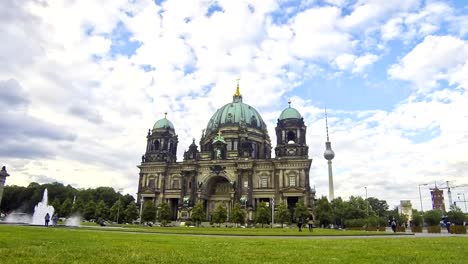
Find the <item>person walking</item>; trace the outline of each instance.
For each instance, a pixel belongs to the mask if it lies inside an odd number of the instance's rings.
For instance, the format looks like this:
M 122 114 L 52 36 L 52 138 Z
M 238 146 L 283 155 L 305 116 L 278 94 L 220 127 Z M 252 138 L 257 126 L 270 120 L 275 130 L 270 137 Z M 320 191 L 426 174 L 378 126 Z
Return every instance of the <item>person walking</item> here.
M 50 219 L 50 217 L 49 213 L 46 213 L 44 220 L 45 218 L 45 226 L 48 227 Z
M 309 232 L 312 232 L 313 230 L 313 223 L 314 225 L 313 217 L 314 216 L 310 215 L 309 214 L 308 225 Z
M 391 227 L 394 233 L 395 231 L 396 233 L 396 229 L 397 225 L 395 219 L 393 219 L 391 223 Z
M 300 216 L 298 220 L 297 226 L 298 225 L 299 232 L 302 232 L 302 226 L 304 222 L 304 220 L 302 216 Z
M 54 214 L 52 217 L 52 224 L 54 227 L 57 226 L 58 218 L 57 214 Z

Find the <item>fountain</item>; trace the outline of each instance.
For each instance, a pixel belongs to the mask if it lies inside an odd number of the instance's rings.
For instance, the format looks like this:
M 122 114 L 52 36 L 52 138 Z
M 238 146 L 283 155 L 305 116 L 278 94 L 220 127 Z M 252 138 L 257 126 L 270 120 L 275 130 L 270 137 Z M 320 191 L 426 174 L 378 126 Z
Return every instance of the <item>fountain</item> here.
M 45 216 L 48 212 L 51 220 L 54 213 L 54 207 L 49 205 L 48 204 L 48 192 L 46 188 L 43 193 L 43 197 L 42 201 L 37 204 L 34 209 L 34 213 L 30 224 L 35 225 L 44 225 L 45 221 Z

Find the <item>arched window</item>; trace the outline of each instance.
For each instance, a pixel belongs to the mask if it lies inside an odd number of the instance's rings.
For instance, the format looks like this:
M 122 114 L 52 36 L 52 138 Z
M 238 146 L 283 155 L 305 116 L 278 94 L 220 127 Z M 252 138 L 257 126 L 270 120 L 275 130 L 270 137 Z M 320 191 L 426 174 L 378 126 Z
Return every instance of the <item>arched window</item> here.
M 287 141 L 288 145 L 290 143 L 296 143 L 296 136 L 294 132 L 293 131 L 289 131 L 287 134 Z
M 179 180 L 177 179 L 175 179 L 173 180 L 172 189 L 180 189 L 180 187 Z
M 159 150 L 160 146 L 160 144 L 159 140 L 156 140 L 154 143 L 154 148 L 155 150 Z

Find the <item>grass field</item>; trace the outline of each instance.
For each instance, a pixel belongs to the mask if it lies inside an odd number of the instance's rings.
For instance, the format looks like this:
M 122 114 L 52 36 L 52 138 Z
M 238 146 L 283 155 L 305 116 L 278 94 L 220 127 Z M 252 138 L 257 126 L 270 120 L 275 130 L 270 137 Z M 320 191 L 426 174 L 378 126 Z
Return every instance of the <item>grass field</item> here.
M 468 237 L 417 238 L 413 237 L 391 238 L 308 239 L 219 237 L 208 237 L 116 232 L 104 232 L 96 230 L 34 227 L 0 225 L 0 263 L 142 263 L 406 263 L 468 263 Z

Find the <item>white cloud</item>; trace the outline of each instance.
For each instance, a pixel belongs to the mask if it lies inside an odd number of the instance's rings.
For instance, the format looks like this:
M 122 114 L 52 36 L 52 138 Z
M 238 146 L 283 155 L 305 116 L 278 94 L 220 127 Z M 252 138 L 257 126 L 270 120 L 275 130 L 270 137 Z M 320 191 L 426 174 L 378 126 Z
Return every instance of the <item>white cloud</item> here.
M 351 38 L 347 33 L 340 30 L 338 24 L 341 14 L 341 10 L 336 7 L 322 7 L 320 8 L 310 8 L 298 14 L 291 23 L 291 28 L 294 33 L 294 37 L 291 47 L 294 54 L 307 59 L 314 59 L 318 58 L 333 59 L 338 54 L 352 50 L 352 43 Z
M 335 62 L 336 65 L 339 70 L 343 70 L 350 71 L 354 73 L 362 73 L 365 68 L 370 65 L 377 61 L 378 57 L 376 55 L 372 54 L 366 54 L 362 56 L 356 56 L 352 54 L 343 54 L 336 57 Z
M 410 81 L 416 84 L 419 91 L 423 92 L 428 91 L 434 88 L 439 80 L 448 80 L 451 84 L 458 85 L 466 89 L 468 87 L 463 72 L 466 72 L 466 65 L 468 61 L 468 43 L 461 39 L 451 36 L 428 36 L 410 52 L 401 59 L 399 63 L 394 65 L 389 69 L 389 73 L 392 78 Z

